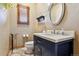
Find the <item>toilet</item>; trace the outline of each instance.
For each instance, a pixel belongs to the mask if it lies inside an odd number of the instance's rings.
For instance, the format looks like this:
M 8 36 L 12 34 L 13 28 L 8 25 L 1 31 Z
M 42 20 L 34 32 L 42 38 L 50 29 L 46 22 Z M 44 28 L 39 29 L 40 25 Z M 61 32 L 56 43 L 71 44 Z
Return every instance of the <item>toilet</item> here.
M 25 48 L 27 49 L 26 52 L 27 53 L 33 53 L 33 49 L 34 45 L 33 47 L 34 42 L 32 41 L 27 41 L 29 42 L 25 42 Z

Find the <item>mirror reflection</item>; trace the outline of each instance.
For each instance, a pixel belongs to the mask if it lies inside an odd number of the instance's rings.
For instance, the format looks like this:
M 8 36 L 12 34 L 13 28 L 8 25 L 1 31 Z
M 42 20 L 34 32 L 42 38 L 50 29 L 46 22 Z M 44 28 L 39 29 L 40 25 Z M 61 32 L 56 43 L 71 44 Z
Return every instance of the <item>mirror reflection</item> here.
M 60 24 L 61 20 L 63 19 L 64 13 L 64 4 L 60 3 L 52 3 L 54 4 L 50 4 L 49 10 L 50 14 L 50 19 L 53 25 L 57 25 Z

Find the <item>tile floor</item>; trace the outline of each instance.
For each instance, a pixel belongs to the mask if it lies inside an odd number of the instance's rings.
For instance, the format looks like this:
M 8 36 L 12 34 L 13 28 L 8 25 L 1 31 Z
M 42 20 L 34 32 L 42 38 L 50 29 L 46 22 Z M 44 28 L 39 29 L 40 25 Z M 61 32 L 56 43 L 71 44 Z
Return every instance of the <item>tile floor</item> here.
M 24 47 L 22 48 L 17 48 L 13 49 L 13 53 L 11 50 L 8 55 L 9 56 L 33 56 L 33 54 L 31 53 L 25 53 L 28 52 L 26 48 Z

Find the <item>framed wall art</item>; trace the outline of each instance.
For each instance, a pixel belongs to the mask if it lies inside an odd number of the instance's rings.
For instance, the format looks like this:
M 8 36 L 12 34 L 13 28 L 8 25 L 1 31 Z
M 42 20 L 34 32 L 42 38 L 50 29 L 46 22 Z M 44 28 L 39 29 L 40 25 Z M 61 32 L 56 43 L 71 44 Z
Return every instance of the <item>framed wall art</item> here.
M 21 4 L 17 4 L 17 16 L 18 16 L 17 20 L 17 24 L 24 24 L 28 25 L 29 23 L 29 6 L 26 6 Z

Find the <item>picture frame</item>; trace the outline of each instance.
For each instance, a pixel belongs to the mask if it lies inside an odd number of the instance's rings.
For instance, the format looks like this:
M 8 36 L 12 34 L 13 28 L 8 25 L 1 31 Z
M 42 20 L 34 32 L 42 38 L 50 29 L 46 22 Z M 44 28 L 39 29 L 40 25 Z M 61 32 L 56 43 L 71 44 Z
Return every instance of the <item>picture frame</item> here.
M 29 7 L 24 5 L 18 4 L 17 5 L 17 18 L 18 16 L 17 20 L 17 24 L 24 24 L 28 25 L 29 23 Z

